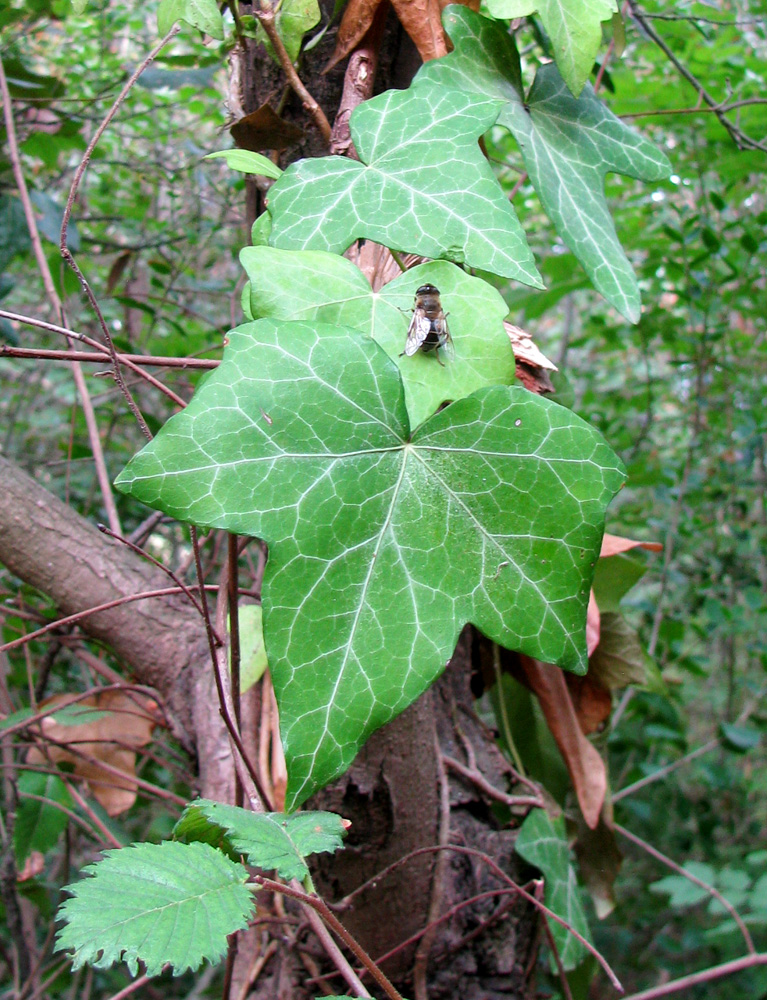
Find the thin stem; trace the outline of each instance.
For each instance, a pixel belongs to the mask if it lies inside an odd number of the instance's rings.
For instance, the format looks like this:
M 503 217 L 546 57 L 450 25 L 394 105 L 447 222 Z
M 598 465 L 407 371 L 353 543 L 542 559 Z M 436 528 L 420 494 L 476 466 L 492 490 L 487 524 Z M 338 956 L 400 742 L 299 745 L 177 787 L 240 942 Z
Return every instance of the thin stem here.
M 767 953 L 759 953 L 714 966 L 707 969 L 628 996 L 622 1000 L 653 1000 L 689 989 L 694 986 L 712 981 L 719 978 L 760 965 L 767 965 Z
M 275 24 L 275 14 L 271 4 L 265 0 L 261 0 L 260 5 L 253 8 L 253 12 L 262 26 L 274 49 L 283 70 L 292 89 L 301 100 L 305 109 L 309 112 L 318 128 L 327 146 L 331 144 L 332 132 L 329 122 L 322 109 L 301 80 L 286 50 Z
M 180 30 L 180 25 L 176 23 L 162 40 L 154 47 L 146 58 L 139 64 L 122 89 L 91 139 L 75 172 L 63 214 L 60 235 L 60 250 L 63 258 L 75 273 L 95 313 L 111 358 L 114 381 L 123 395 L 143 434 L 151 441 L 152 435 L 145 420 L 124 380 L 112 337 L 92 289 L 76 262 L 67 242 L 68 226 L 81 180 L 88 166 L 95 147 L 140 76 L 164 47 Z
M 22 169 L 13 116 L 11 98 L 1 56 L 0 57 L 0 91 L 2 95 L 9 156 L 28 228 L 33 252 L 50 305 L 61 319 L 64 315 L 64 308 L 58 294 L 40 238 L 35 215 Z M 85 419 L 103 503 L 112 530 L 120 533 L 121 529 L 93 406 L 81 367 L 77 362 L 72 361 L 72 372 Z
M 748 952 L 752 955 L 757 953 L 750 933 L 742 919 L 733 906 L 717 889 L 688 871 L 670 858 L 639 837 L 615 822 L 614 829 L 654 858 L 692 883 L 705 890 L 725 908 L 737 925 L 743 937 Z
M 353 953 L 391 1000 L 403 1000 L 402 996 L 365 951 L 334 915 L 323 900 L 294 887 L 260 876 L 254 876 L 255 882 L 263 887 L 299 900 L 316 911 L 327 925 Z

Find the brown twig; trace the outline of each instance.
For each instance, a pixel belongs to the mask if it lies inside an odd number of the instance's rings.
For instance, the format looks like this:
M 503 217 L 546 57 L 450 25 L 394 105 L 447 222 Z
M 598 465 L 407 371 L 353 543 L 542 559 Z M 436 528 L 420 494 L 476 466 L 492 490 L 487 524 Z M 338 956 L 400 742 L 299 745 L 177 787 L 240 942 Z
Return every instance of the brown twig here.
M 695 885 L 703 889 L 720 903 L 736 923 L 742 935 L 748 952 L 752 955 L 756 954 L 756 949 L 749 931 L 744 922 L 732 904 L 713 886 L 694 875 L 638 836 L 616 823 L 614 829 L 651 856 Z
M 80 621 L 97 613 L 140 600 L 174 595 L 184 593 L 181 587 L 172 587 L 148 591 L 122 597 L 57 620 L 33 632 L 6 643 L 0 646 L 0 653 L 7 652 L 39 638 L 43 635 L 72 623 Z M 206 585 L 204 590 L 217 591 L 218 587 L 214 585 Z
M 64 318 L 64 311 L 41 242 L 34 211 L 27 188 L 22 168 L 16 135 L 11 100 L 2 60 L 0 55 L 0 92 L 2 96 L 9 157 L 26 220 L 34 255 L 49 302 L 59 318 Z M 113 530 L 119 533 L 121 529 L 94 411 L 82 370 L 75 359 L 72 363 L 72 372 L 85 419 L 101 494 L 109 522 Z
M 540 795 L 532 796 L 515 796 L 501 791 L 488 782 L 480 772 L 467 767 L 451 757 L 443 754 L 443 759 L 446 766 L 471 782 L 481 791 L 489 797 L 509 807 L 520 806 L 526 806 L 544 808 L 544 802 Z
M 767 965 L 767 953 L 758 953 L 711 967 L 701 972 L 691 974 L 649 989 L 624 997 L 623 1000 L 653 1000 L 689 989 L 694 986 L 712 981 L 719 978 L 760 965 Z
M 75 200 L 83 176 L 88 166 L 95 147 L 140 76 L 164 47 L 180 31 L 180 25 L 176 23 L 137 67 L 122 89 L 94 134 L 86 149 L 74 175 L 63 214 L 60 236 L 60 250 L 63 258 L 73 270 L 96 315 L 110 355 L 114 380 L 147 439 L 151 440 L 152 436 L 147 424 L 123 378 L 119 361 L 110 332 L 94 294 L 67 244 L 67 231 Z
M 323 900 L 291 885 L 286 885 L 256 874 L 254 881 L 265 888 L 297 899 L 317 912 L 328 926 L 351 951 L 391 1000 L 403 1000 L 402 996 L 356 940 L 338 920 Z
M 703 85 L 687 68 L 678 58 L 657 32 L 637 5 L 636 0 L 628 0 L 632 16 L 642 28 L 649 38 L 657 45 L 683 78 L 693 87 L 701 99 L 713 112 L 739 148 L 747 147 L 767 152 L 766 144 L 753 139 L 732 123 L 720 109 L 720 102 L 710 95 Z
M 332 137 L 330 125 L 322 109 L 301 80 L 288 54 L 277 30 L 275 22 L 275 15 L 271 0 L 260 0 L 259 4 L 253 6 L 253 14 L 257 18 L 273 47 L 281 66 L 292 89 L 302 102 L 304 107 L 312 117 L 326 144 L 329 148 Z

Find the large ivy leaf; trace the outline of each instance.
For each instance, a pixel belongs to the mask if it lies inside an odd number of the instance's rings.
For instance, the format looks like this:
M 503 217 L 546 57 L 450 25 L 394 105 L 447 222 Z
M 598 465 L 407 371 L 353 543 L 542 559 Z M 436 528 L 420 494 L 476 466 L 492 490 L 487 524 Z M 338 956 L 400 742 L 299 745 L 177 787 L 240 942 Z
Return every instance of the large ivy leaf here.
M 442 672 L 464 623 L 472 622 L 497 642 L 580 672 L 586 668 L 585 619 L 589 587 L 601 540 L 605 505 L 624 480 L 621 463 L 596 431 L 566 409 L 519 388 L 500 386 L 481 390 L 430 417 L 411 437 L 398 369 L 374 342 L 353 330 L 316 323 L 260 320 L 232 331 L 222 364 L 206 379 L 185 411 L 175 415 L 118 477 L 118 488 L 183 520 L 261 537 L 270 547 L 263 588 L 265 641 L 279 706 L 289 777 L 287 802 L 290 809 L 346 769 L 369 734 L 407 707 Z
M 86 963 L 105 969 L 123 958 L 135 977 L 139 961 L 145 963 L 147 975 L 156 975 L 169 963 L 176 974 L 198 967 L 205 959 L 216 964 L 227 951 L 227 935 L 247 926 L 254 899 L 246 886 L 247 870 L 205 843 L 180 844 L 168 842 L 157 845 L 143 843 L 105 852 L 105 859 L 83 870 L 93 876 L 65 888 L 74 895 L 63 903 L 58 914 L 67 922 L 57 935 L 57 950 L 74 949 L 74 970 Z
M 558 68 L 568 87 L 576 97 L 580 94 L 593 66 L 595 58 L 602 42 L 602 22 L 610 20 L 618 10 L 616 0 L 488 0 L 487 10 L 495 18 L 513 18 L 527 16 L 537 11 L 550 39 Z
M 527 861 L 541 870 L 545 878 L 545 905 L 569 924 L 587 940 L 591 939 L 587 920 L 580 897 L 575 870 L 570 862 L 569 849 L 563 817 L 557 817 L 553 822 L 544 809 L 533 809 L 521 825 L 514 849 Z M 585 955 L 584 946 L 561 924 L 550 920 L 550 929 L 558 950 L 564 969 L 570 970 L 576 967 Z
M 357 238 L 369 238 L 388 247 L 437 259 L 449 259 L 542 288 L 531 253 L 518 220 L 476 141 L 495 122 L 500 103 L 455 89 L 412 88 L 406 91 L 389 91 L 356 107 L 350 119 L 352 139 L 362 162 L 335 156 L 302 160 L 292 164 L 270 190 L 269 209 L 273 221 L 270 244 L 285 249 L 317 249 L 342 252 Z
M 265 247 L 247 247 L 239 255 L 250 280 L 242 305 L 252 318 L 314 320 L 348 326 L 371 336 L 400 368 L 410 425 L 416 427 L 435 411 L 444 400 L 457 400 L 486 385 L 514 383 L 516 360 L 502 321 L 509 311 L 502 297 L 492 286 L 446 261 L 434 261 L 411 269 L 375 293 L 359 269 L 341 256 L 320 251 L 286 251 Z M 416 289 L 427 282 L 439 287 L 455 349 L 455 359 L 441 365 L 435 355 L 419 352 L 411 357 L 402 357 Z
M 283 879 L 303 879 L 310 873 L 304 859 L 313 853 L 334 852 L 343 846 L 343 840 L 346 830 L 342 817 L 328 812 L 307 811 L 288 815 L 277 813 L 257 813 L 234 806 L 200 798 L 189 805 L 173 830 L 177 837 L 188 840 L 203 840 L 208 843 L 215 843 L 214 839 L 223 835 L 234 850 L 246 856 L 249 864 L 265 870 L 276 870 Z
M 668 176 L 671 167 L 664 153 L 614 116 L 587 85 L 578 99 L 571 95 L 553 63 L 539 68 L 531 91 L 525 100 L 515 42 L 504 26 L 459 5 L 451 5 L 442 17 L 455 48 L 452 53 L 421 68 L 415 80 L 416 89 L 427 82 L 505 101 L 497 122 L 511 131 L 519 143 L 529 177 L 557 231 L 585 269 L 598 291 L 625 317 L 636 323 L 640 313 L 640 294 L 635 274 L 620 245 L 604 194 L 604 178 L 609 171 L 620 172 L 649 182 Z

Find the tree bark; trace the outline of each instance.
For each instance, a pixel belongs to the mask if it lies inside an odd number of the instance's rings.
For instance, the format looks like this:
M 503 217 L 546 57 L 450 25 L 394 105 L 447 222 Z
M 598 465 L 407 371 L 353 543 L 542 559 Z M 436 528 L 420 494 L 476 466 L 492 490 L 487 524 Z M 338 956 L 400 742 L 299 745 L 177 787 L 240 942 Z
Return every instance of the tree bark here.
M 198 759 L 201 794 L 224 801 L 233 801 L 232 760 L 228 737 L 220 716 L 203 621 L 185 595 L 146 598 L 93 614 L 80 622 L 80 627 L 90 636 L 107 644 L 138 682 L 156 689 L 172 730 L 183 746 Z M 15 575 L 50 598 L 64 617 L 128 596 L 174 586 L 169 577 L 123 545 L 105 535 L 6 458 L 0 456 L 0 561 Z

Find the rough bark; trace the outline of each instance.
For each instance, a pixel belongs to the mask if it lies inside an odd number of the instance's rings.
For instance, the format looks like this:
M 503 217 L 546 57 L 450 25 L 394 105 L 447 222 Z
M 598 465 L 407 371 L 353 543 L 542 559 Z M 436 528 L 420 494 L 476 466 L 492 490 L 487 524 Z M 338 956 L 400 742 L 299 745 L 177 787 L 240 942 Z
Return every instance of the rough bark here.
M 6 458 L 0 457 L 0 560 L 15 576 L 49 596 L 63 617 L 128 596 L 173 586 L 168 576 L 124 546 L 106 536 Z M 157 690 L 174 734 L 191 754 L 200 747 L 200 787 L 214 798 L 225 798 L 233 789 L 230 745 L 220 717 L 202 619 L 186 597 L 181 595 L 150 598 L 125 604 L 84 618 L 79 625 L 88 635 L 107 644 L 127 668 L 130 677 Z

